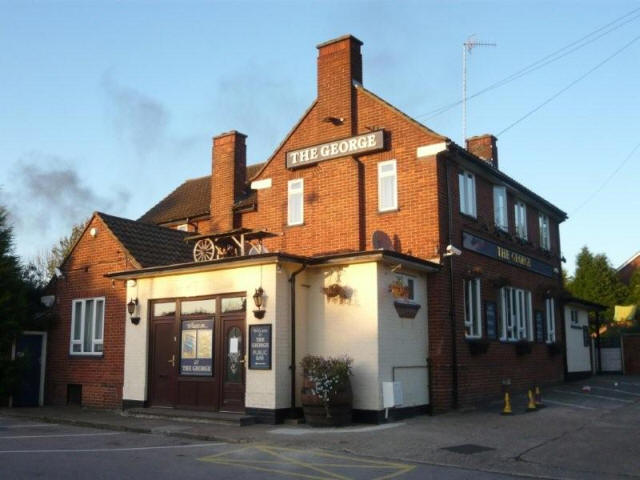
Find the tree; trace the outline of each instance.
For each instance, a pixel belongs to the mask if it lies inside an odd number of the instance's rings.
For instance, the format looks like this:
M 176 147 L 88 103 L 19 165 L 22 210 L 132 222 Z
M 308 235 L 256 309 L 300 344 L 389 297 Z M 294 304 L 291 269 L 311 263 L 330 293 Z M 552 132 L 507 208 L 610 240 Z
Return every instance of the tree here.
M 38 286 L 45 286 L 54 275 L 56 268 L 60 266 L 71 250 L 83 232 L 89 219 L 74 225 L 70 234 L 59 239 L 57 243 L 52 246 L 50 250 L 38 254 L 29 264 L 27 268 L 28 274 L 31 280 Z
M 606 254 L 592 254 L 585 245 L 576 258 L 576 268 L 574 276 L 567 282 L 567 289 L 576 297 L 602 304 L 608 307 L 604 314 L 605 319 L 610 321 L 613 317 L 614 305 L 624 303 L 628 295 L 628 288 L 620 281 Z

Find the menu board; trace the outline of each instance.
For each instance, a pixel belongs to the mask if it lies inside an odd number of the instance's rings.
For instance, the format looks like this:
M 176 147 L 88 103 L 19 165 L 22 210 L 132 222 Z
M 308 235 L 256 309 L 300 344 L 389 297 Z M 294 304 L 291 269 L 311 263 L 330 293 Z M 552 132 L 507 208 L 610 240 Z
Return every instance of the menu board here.
M 272 324 L 263 324 L 261 325 L 249 325 L 249 368 L 254 369 L 271 370 L 272 334 Z
M 490 301 L 485 301 L 485 308 L 486 330 L 487 339 L 497 339 L 498 334 L 497 331 L 497 307 L 496 302 Z
M 544 343 L 545 339 L 544 328 L 544 315 L 542 311 L 534 311 L 535 326 L 536 338 L 536 342 L 540 343 Z
M 210 320 L 200 320 L 186 321 L 182 322 L 180 374 L 192 376 L 212 376 L 213 319 Z

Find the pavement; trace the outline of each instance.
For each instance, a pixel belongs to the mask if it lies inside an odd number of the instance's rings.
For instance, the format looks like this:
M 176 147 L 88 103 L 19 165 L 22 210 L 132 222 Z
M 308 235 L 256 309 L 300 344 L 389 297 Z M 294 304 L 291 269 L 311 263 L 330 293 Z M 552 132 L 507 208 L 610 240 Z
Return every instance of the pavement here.
M 598 479 L 605 478 L 640 478 L 640 377 L 622 376 L 598 376 L 583 381 L 559 385 L 543 392 L 544 409 L 525 414 L 526 398 L 517 395 L 513 401 L 513 416 L 500 416 L 501 402 L 477 409 L 434 416 L 423 416 L 383 425 L 358 425 L 337 429 L 317 429 L 302 425 L 261 425 L 241 426 L 226 424 L 181 421 L 165 418 L 142 418 L 126 416 L 121 412 L 64 407 L 0 409 L 0 455 L 4 462 L 3 423 L 20 421 L 89 428 L 141 438 L 141 442 L 162 438 L 167 442 L 221 443 L 224 449 L 207 451 L 208 463 L 221 468 L 242 468 L 257 474 L 267 465 L 274 465 L 285 457 L 292 457 L 298 466 L 286 468 L 277 475 L 323 478 L 373 478 L 374 463 L 364 467 L 340 467 L 346 472 L 329 474 L 320 472 L 311 475 L 307 469 L 327 469 L 316 464 L 345 465 L 348 458 L 362 462 L 381 462 L 389 464 L 387 474 L 377 477 L 428 478 L 438 467 L 443 478 L 497 478 L 501 475 L 546 478 Z M 225 478 L 226 470 L 221 470 L 219 478 Z M 413 477 L 420 470 L 425 476 Z M 312 459 L 304 457 L 314 451 Z

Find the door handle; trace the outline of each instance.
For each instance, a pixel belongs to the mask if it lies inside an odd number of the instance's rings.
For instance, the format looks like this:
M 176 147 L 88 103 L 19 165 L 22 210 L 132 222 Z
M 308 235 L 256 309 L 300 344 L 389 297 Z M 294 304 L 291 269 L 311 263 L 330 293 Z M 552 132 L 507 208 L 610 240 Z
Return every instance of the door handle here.
M 246 360 L 246 354 L 242 359 L 238 361 L 238 363 L 243 364 L 245 364 Z
M 175 355 L 174 353 L 169 361 L 168 359 L 168 363 L 171 363 L 174 368 L 175 366 Z

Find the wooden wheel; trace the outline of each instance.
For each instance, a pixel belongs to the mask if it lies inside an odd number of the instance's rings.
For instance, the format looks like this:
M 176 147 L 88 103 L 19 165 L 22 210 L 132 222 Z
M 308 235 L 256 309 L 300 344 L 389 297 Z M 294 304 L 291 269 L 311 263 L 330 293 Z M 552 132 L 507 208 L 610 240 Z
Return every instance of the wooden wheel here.
M 211 239 L 205 238 L 197 241 L 194 247 L 193 253 L 193 257 L 196 262 L 201 262 L 213 260 L 215 256 L 215 252 L 214 245 Z

